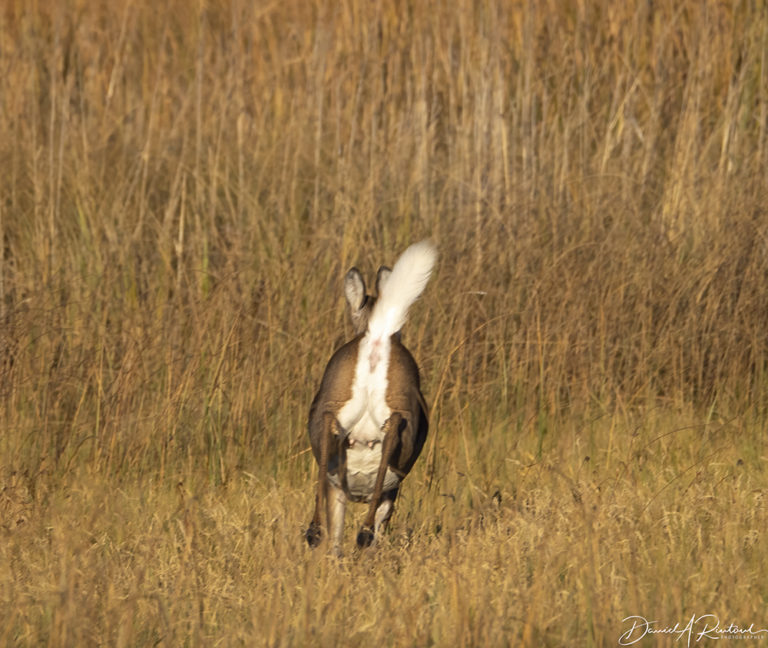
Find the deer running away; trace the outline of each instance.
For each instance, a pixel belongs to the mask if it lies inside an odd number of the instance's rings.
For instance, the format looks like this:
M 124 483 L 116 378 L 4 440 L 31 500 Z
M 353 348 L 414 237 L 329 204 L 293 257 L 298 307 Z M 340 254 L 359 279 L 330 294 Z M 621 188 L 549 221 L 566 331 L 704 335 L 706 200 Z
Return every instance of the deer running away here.
M 410 246 L 398 259 L 391 271 L 384 266 L 378 270 L 375 297 L 367 294 L 362 275 L 354 267 L 345 276 L 345 293 L 357 336 L 336 351 L 327 365 L 318 391 L 310 407 L 308 429 L 312 451 L 318 465 L 318 477 L 314 514 L 305 535 L 310 547 L 318 546 L 326 533 L 330 536 L 333 552 L 340 556 L 347 501 L 368 502 L 368 510 L 357 538 L 357 547 L 364 548 L 375 543 L 392 515 L 400 484 L 411 470 L 423 447 L 428 431 L 427 407 L 420 390 L 419 369 L 413 357 L 400 340 L 400 331 L 405 323 L 408 311 L 426 287 L 437 257 L 436 248 L 426 240 Z M 324 513 L 327 523 L 324 530 L 321 519 Z

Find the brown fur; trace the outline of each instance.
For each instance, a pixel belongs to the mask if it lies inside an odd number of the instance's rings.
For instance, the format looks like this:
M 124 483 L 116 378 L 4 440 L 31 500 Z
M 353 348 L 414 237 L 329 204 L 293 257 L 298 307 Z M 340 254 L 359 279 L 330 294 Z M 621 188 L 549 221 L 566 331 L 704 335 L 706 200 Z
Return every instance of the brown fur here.
M 400 412 L 405 423 L 400 435 L 400 442 L 390 467 L 404 475 L 410 471 L 424 444 L 428 428 L 427 406 L 420 389 L 420 378 L 417 364 L 406 347 L 393 336 L 391 344 L 388 378 L 387 404 L 393 412 Z M 319 463 L 323 424 L 323 414 L 328 413 L 335 418 L 338 412 L 351 397 L 359 343 L 362 338 L 362 334 L 345 344 L 334 353 L 326 367 L 319 389 L 310 406 L 308 430 L 313 454 Z M 329 456 L 329 470 L 338 464 L 338 456 L 332 452 Z M 338 436 L 338 430 L 334 428 L 333 434 Z
M 337 414 L 351 397 L 360 342 L 367 327 L 368 318 L 377 299 L 365 293 L 365 284 L 358 270 L 352 267 L 345 279 L 345 291 L 352 319 L 358 335 L 335 352 L 327 365 L 318 391 L 310 407 L 308 429 L 312 451 L 319 468 L 314 515 L 305 535 L 310 546 L 316 546 L 322 537 L 321 512 L 325 508 L 329 531 L 331 516 L 328 493 L 329 485 L 327 476 L 338 474 L 344 495 L 348 500 L 353 498 L 346 487 L 346 441 L 338 425 Z M 383 426 L 382 457 L 365 521 L 357 539 L 358 546 L 368 546 L 374 539 L 374 525 L 377 508 L 386 500 L 394 504 L 399 488 L 383 493 L 383 482 L 387 467 L 402 479 L 410 472 L 423 447 L 428 431 L 427 407 L 421 391 L 418 366 L 410 353 L 402 343 L 399 332 L 392 336 L 387 378 L 388 382 L 386 397 L 391 414 Z M 389 268 L 381 267 L 377 277 L 377 292 L 389 273 Z M 382 523 L 386 524 L 393 509 L 393 505 Z

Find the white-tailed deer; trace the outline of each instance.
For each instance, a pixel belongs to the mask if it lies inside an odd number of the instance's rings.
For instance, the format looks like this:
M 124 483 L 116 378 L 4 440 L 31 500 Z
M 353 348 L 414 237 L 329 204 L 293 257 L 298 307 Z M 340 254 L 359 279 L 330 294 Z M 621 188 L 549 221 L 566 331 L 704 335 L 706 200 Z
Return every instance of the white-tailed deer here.
M 345 293 L 357 335 L 333 354 L 325 370 L 320 387 L 310 407 L 308 430 L 313 453 L 319 467 L 314 515 L 305 535 L 311 547 L 319 545 L 323 535 L 321 516 L 324 509 L 334 552 L 340 555 L 347 500 L 369 503 L 368 511 L 357 537 L 357 545 L 362 548 L 373 543 L 385 527 L 393 511 L 400 483 L 411 470 L 424 445 L 428 428 L 427 407 L 420 390 L 419 370 L 410 352 L 401 344 L 399 332 L 406 320 L 408 310 L 424 290 L 436 259 L 436 250 L 428 241 L 409 246 L 391 269 L 380 267 L 376 282 L 377 298 L 366 294 L 365 284 L 359 271 L 354 267 L 345 276 Z

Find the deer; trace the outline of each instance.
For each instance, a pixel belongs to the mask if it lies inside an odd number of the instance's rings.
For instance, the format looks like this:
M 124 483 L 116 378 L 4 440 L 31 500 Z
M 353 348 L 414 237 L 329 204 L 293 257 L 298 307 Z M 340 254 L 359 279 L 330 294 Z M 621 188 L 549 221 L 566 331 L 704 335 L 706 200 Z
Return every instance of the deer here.
M 400 333 L 410 308 L 425 290 L 437 257 L 436 249 L 428 240 L 407 247 L 391 270 L 383 265 L 377 273 L 376 296 L 367 294 L 362 274 L 354 266 L 345 275 L 344 290 L 356 336 L 333 353 L 326 367 L 318 390 L 310 406 L 308 428 L 311 449 L 318 466 L 314 513 L 304 536 L 310 547 L 318 547 L 324 536 L 322 517 L 324 512 L 334 555 L 341 556 L 345 512 L 348 501 L 368 503 L 367 513 L 355 540 L 359 550 L 374 545 L 389 523 L 401 483 L 410 472 L 423 448 L 428 433 L 428 409 L 421 391 L 418 365 L 402 342 Z

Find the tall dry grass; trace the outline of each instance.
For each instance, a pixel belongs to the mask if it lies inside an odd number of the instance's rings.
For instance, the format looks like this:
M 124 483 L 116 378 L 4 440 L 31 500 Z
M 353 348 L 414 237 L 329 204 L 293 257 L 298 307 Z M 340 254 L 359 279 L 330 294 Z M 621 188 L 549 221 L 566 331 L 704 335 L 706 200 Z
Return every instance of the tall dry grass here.
M 0 507 L 4 539 L 0 544 L 0 641 L 10 645 L 346 644 L 435 645 L 616 645 L 625 615 L 642 614 L 672 623 L 712 611 L 729 620 L 766 625 L 765 550 L 768 287 L 768 145 L 768 10 L 763 3 L 572 3 L 280 2 L 9 2 L 0 11 Z M 314 473 L 304 429 L 308 405 L 328 356 L 351 332 L 341 299 L 341 277 L 353 263 L 370 273 L 416 239 L 429 236 L 440 246 L 440 266 L 404 333 L 421 366 L 433 423 L 425 454 L 406 485 L 389 542 L 378 554 L 333 563 L 301 546 Z

